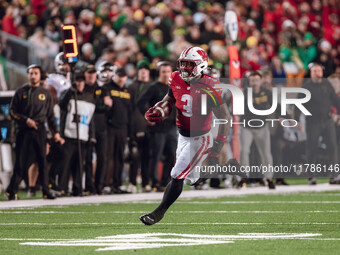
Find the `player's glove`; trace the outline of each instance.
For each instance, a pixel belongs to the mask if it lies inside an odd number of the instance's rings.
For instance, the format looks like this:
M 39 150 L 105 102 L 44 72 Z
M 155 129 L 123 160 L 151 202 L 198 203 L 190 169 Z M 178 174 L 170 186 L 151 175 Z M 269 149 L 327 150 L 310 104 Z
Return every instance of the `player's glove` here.
M 155 107 L 151 107 L 145 114 L 145 119 L 149 121 L 150 122 L 161 122 L 163 120 L 161 114 L 158 112 L 153 112 L 156 107 L 154 106 Z
M 222 149 L 227 138 L 226 136 L 218 134 L 217 138 L 213 141 L 213 145 L 208 151 L 208 164 L 211 165 L 216 165 L 219 163 L 218 160 L 220 156 L 220 153 Z

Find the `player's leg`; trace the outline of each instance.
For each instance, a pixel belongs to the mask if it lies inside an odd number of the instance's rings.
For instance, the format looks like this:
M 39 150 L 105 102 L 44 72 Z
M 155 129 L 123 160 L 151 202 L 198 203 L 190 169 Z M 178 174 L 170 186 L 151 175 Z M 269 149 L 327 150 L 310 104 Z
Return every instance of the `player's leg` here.
M 163 217 L 168 208 L 175 202 L 182 192 L 184 179 L 190 174 L 193 168 L 197 163 L 203 156 L 210 143 L 210 133 L 209 135 L 203 136 L 196 138 L 190 138 L 179 135 L 177 154 L 177 160 L 175 165 L 171 172 L 171 180 L 167 186 L 161 203 L 154 211 L 148 214 L 141 216 L 140 219 L 144 224 L 148 225 L 152 225 L 160 221 Z M 193 149 L 197 152 L 192 153 Z
M 140 219 L 145 225 L 152 225 L 156 223 L 162 219 L 166 210 L 165 208 L 170 206 L 178 197 L 181 194 L 183 186 L 183 179 L 178 180 L 174 179 L 171 179 L 166 188 L 163 197 L 161 204 L 152 212 L 148 214 L 141 216 Z M 176 154 L 178 160 L 181 155 L 183 155 L 181 161 L 177 160 L 176 164 L 174 168 L 179 165 L 182 165 L 184 157 L 183 153 L 187 148 L 188 152 L 190 150 L 189 139 L 179 135 L 178 144 Z

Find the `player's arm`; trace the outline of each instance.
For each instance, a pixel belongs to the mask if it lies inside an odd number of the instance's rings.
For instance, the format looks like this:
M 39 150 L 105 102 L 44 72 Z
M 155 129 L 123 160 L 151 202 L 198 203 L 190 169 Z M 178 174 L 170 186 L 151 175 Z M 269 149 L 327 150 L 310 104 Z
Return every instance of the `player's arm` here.
M 219 124 L 217 137 L 214 140 L 213 146 L 209 152 L 209 156 L 214 158 L 218 158 L 221 151 L 227 139 L 228 134 L 230 129 L 230 121 L 231 119 L 229 111 L 227 106 L 225 103 L 221 105 L 212 109 L 213 112 L 217 119 L 222 120 L 218 123 L 223 123 L 227 122 L 227 124 Z
M 161 122 L 161 121 L 169 116 L 171 112 L 172 108 L 175 103 L 175 98 L 172 92 L 171 88 L 169 88 L 168 92 L 162 100 L 158 102 L 145 113 L 145 119 L 150 122 Z M 167 111 L 164 109 L 168 107 Z

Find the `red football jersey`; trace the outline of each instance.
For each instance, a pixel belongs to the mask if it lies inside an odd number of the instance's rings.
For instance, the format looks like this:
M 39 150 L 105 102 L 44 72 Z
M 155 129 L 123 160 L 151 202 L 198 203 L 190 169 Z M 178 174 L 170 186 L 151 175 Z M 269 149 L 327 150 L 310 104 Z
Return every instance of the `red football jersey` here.
M 179 72 L 175 70 L 170 77 L 168 83 L 172 91 L 176 101 L 175 105 L 177 109 L 177 116 L 176 123 L 179 128 L 186 131 L 192 131 L 196 132 L 207 131 L 211 130 L 212 114 L 212 108 L 222 104 L 221 99 L 222 89 L 219 81 L 208 75 L 204 74 L 200 80 L 197 83 L 189 85 L 179 76 Z

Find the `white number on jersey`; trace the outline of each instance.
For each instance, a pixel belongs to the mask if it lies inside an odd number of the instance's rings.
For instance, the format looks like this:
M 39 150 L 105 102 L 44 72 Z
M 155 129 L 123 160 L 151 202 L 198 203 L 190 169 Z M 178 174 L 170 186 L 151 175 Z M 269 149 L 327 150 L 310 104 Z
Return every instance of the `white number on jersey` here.
M 182 95 L 181 101 L 187 103 L 183 105 L 183 110 L 182 114 L 186 117 L 191 117 L 193 115 L 192 110 L 192 103 L 193 99 L 191 95 L 187 94 L 183 94 L 185 95 Z

